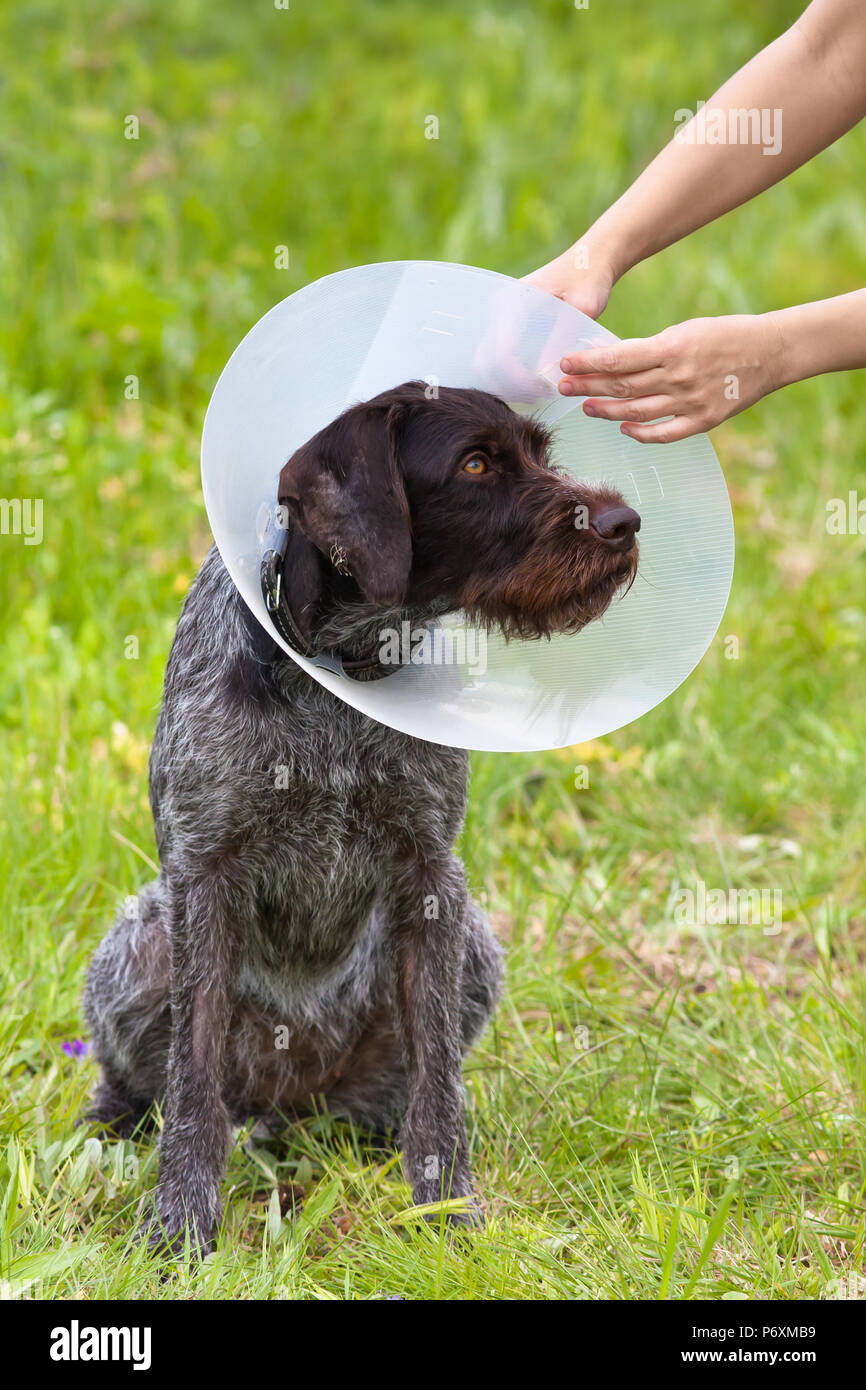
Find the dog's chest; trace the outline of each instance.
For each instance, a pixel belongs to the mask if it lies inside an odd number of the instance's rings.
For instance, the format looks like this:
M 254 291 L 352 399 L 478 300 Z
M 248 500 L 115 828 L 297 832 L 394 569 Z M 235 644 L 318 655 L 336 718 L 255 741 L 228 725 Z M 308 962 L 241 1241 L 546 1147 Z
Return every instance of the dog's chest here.
M 368 877 L 382 859 L 389 857 L 406 826 L 418 825 L 423 834 L 424 808 L 413 806 L 414 798 L 395 780 L 380 784 L 336 776 L 331 780 L 311 780 L 285 766 L 276 770 L 267 816 L 274 862 L 287 862 L 295 868 L 301 881 L 299 892 L 308 883 L 310 893 L 319 894 L 332 878 Z
M 281 727 L 270 740 L 273 791 L 269 808 L 278 833 L 296 843 L 305 842 L 313 851 L 312 871 L 335 853 L 377 854 L 398 847 L 408 836 L 417 843 L 431 842 L 434 852 L 455 837 L 464 811 L 468 770 L 467 755 L 463 751 L 420 741 L 383 726 L 317 690 L 312 701 L 287 705 Z
M 462 821 L 466 784 L 466 758 L 462 752 L 419 743 L 364 720 L 352 740 L 332 733 L 328 739 L 286 741 L 272 766 L 266 805 L 259 805 L 260 828 L 267 827 L 267 881 L 259 895 L 256 931 L 250 944 L 261 965 L 281 973 L 313 972 L 339 965 L 351 955 L 367 929 L 375 902 L 381 899 L 397 861 L 417 852 L 437 856 L 448 853 Z
M 344 750 L 320 750 L 314 764 L 293 752 L 284 763 L 275 763 L 267 816 L 278 858 L 285 854 L 302 865 L 305 876 L 318 889 L 333 877 L 376 877 L 394 857 L 408 853 L 412 845 L 434 855 L 449 850 L 461 822 L 465 797 L 465 770 L 458 761 L 424 754 L 422 758 L 384 756 L 380 746 L 369 749 L 362 746 Z

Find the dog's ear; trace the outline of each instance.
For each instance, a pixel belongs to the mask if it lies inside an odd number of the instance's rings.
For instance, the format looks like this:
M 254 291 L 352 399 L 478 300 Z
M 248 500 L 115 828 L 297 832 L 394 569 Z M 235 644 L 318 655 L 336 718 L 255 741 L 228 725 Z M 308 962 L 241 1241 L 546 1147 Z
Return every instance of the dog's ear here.
M 352 575 L 367 600 L 384 606 L 401 604 L 405 596 L 412 559 L 412 547 L 409 508 L 398 458 L 399 430 L 408 405 L 382 401 L 352 407 L 303 446 L 288 460 L 280 475 L 278 497 L 280 504 L 288 507 L 302 532 L 340 573 Z

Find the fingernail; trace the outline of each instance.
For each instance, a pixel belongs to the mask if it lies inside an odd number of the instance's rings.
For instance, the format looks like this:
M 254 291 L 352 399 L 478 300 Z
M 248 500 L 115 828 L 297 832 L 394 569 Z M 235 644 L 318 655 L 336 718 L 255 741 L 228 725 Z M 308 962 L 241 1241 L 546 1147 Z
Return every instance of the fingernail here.
M 565 373 L 571 373 L 572 369 L 572 365 L 571 360 L 567 358 L 563 358 L 560 363 L 560 370 Z
M 599 415 L 595 407 L 590 404 L 585 404 L 583 408 L 584 412 L 587 416 L 596 417 Z
M 574 384 L 567 380 L 564 380 L 559 383 L 559 392 L 566 396 L 574 394 Z

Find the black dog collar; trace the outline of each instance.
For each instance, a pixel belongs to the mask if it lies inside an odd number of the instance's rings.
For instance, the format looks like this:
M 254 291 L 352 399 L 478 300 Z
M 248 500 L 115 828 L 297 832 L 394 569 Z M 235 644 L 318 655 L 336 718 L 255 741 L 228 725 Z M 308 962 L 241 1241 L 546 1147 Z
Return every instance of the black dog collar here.
M 278 525 L 274 516 L 269 519 L 260 569 L 261 588 L 268 614 L 277 632 L 298 653 L 315 664 L 360 681 L 378 680 L 392 674 L 399 667 L 384 667 L 376 656 L 361 658 L 350 658 L 335 650 L 319 652 L 302 634 L 291 610 L 286 586 L 283 582 L 283 573 L 289 537 L 289 525 Z M 347 573 L 343 567 L 345 561 L 341 551 L 332 561 L 340 573 Z

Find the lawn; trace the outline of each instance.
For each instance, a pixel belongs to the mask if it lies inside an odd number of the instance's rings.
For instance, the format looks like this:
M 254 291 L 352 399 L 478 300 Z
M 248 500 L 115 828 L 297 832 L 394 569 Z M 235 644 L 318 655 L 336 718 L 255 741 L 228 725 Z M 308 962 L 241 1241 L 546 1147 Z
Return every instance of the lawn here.
M 413 257 L 459 260 L 521 275 L 565 248 L 672 134 L 673 121 L 795 17 L 797 4 L 730 0 L 601 3 L 369 4 L 204 0 L 55 6 L 33 0 L 0 11 L 5 106 L 0 254 L 2 496 L 43 499 L 44 540 L 1 535 L 0 760 L 1 774 L 0 1279 L 9 1291 L 56 1298 L 810 1299 L 866 1295 L 864 1272 L 864 1012 L 866 789 L 863 773 L 866 537 L 827 533 L 827 501 L 866 489 L 864 378 L 848 373 L 791 388 L 715 433 L 735 512 L 738 560 L 730 603 L 717 639 L 690 681 L 640 722 L 585 747 L 533 755 L 476 755 L 462 854 L 508 948 L 508 988 L 497 1019 L 466 1065 L 474 1169 L 490 1222 L 468 1251 L 415 1217 L 398 1162 L 325 1114 L 294 1129 L 280 1148 L 239 1134 L 227 1177 L 225 1224 L 216 1253 L 199 1268 L 181 1261 L 167 1283 L 129 1236 L 158 1170 L 153 1142 L 100 1142 L 75 1125 L 95 1078 L 79 1002 L 86 963 L 119 902 L 152 876 L 153 840 L 145 773 L 165 662 L 183 595 L 210 543 L 197 472 L 200 424 L 218 372 L 235 344 L 268 307 L 315 277 L 355 263 Z M 866 276 L 866 129 L 860 129 L 764 197 L 634 271 L 616 289 L 604 323 L 624 337 L 700 314 L 757 311 L 858 288 Z M 780 929 L 679 923 L 675 894 L 700 882 L 711 888 L 781 892 Z

